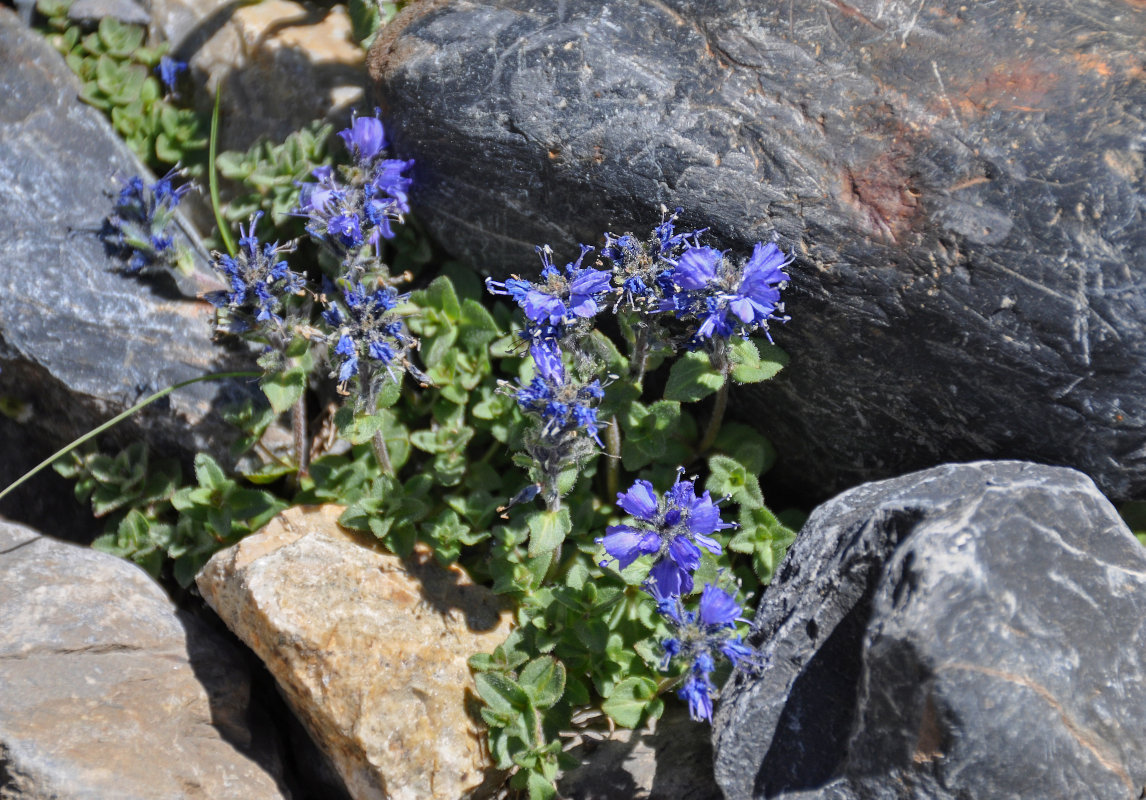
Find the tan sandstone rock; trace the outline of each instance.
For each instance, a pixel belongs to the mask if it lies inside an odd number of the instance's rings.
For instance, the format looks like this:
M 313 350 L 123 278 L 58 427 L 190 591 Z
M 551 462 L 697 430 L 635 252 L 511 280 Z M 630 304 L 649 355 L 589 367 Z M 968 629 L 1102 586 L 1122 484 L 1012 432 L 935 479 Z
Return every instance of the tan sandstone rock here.
M 472 714 L 475 694 L 466 659 L 474 653 L 490 651 L 506 638 L 512 620 L 495 595 L 471 582 L 461 569 L 442 569 L 425 550 L 406 562 L 337 524 L 341 506 L 290 508 L 258 533 L 215 555 L 196 579 L 203 596 L 229 626 L 265 662 L 294 711 L 337 768 L 355 800 L 389 798 L 393 800 L 453 799 L 482 796 L 497 779 L 485 752 L 483 731 Z

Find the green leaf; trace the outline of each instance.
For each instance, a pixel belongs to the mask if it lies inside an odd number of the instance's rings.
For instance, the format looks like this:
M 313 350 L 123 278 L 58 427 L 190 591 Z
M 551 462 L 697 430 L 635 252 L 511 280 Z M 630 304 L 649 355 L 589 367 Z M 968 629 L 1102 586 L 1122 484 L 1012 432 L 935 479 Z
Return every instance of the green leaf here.
M 725 421 L 713 445 L 715 451 L 729 456 L 739 462 L 753 475 L 760 476 L 767 472 L 775 463 L 777 456 L 775 448 L 769 440 L 753 428 L 741 423 Z
M 220 490 L 225 488 L 229 482 L 223 471 L 210 455 L 204 453 L 198 453 L 194 460 L 194 470 L 199 487 L 211 490 Z
M 740 529 L 729 542 L 729 550 L 750 555 L 752 560 L 753 569 L 763 585 L 770 583 L 776 567 L 783 558 L 796 535 L 795 531 L 783 525 L 771 511 L 762 506 L 742 509 L 740 516 Z
M 461 317 L 461 307 L 452 283 L 448 278 L 441 276 L 432 281 L 426 289 L 412 293 L 411 301 L 420 308 L 441 311 L 450 322 L 458 322 Z
M 307 374 L 302 368 L 291 368 L 278 373 L 266 376 L 260 380 L 260 385 L 272 408 L 277 413 L 283 413 L 291 409 L 305 391 L 307 383 Z
M 622 459 L 626 470 L 635 471 L 660 458 L 665 453 L 667 444 L 673 435 L 680 432 L 682 415 L 680 403 L 674 400 L 661 400 L 645 408 L 639 403 L 633 402 L 621 420 L 621 425 L 626 434 L 622 441 Z
M 557 797 L 557 789 L 552 780 L 534 770 L 530 770 L 527 774 L 528 775 L 527 784 L 529 800 L 552 800 Z
M 743 507 L 763 507 L 764 499 L 757 477 L 749 472 L 746 467 L 730 457 L 715 454 L 708 459 L 710 474 L 705 487 L 716 497 L 730 495 L 734 501 Z
M 502 335 L 501 331 L 494 318 L 482 304 L 467 297 L 462 303 L 459 324 L 459 342 L 462 347 L 472 352 L 487 351 L 490 343 Z
M 609 697 L 602 703 L 601 708 L 619 726 L 632 729 L 638 727 L 650 705 L 656 698 L 657 683 L 644 676 L 635 676 L 624 679 L 616 686 Z
M 558 660 L 550 656 L 543 656 L 532 661 L 526 665 L 519 675 L 519 683 L 531 699 L 536 709 L 548 709 L 560 700 L 564 692 L 566 676 L 564 665 Z
M 732 378 L 739 383 L 757 383 L 774 377 L 789 361 L 788 355 L 778 347 L 770 343 L 760 343 L 759 349 L 755 341 L 735 338 L 730 343 L 730 357 L 733 367 L 731 373 Z
M 701 352 L 689 352 L 675 361 L 671 367 L 664 394 L 665 399 L 686 402 L 694 402 L 704 398 L 718 390 L 724 382 L 723 376 L 711 366 L 707 355 Z
M 554 552 L 561 546 L 572 527 L 569 511 L 567 507 L 563 507 L 556 511 L 532 511 L 528 518 L 528 523 L 530 534 L 528 552 L 531 557 L 536 557 L 542 554 Z
M 477 690 L 479 695 L 491 708 L 496 713 L 508 716 L 518 714 L 530 708 L 530 700 L 524 689 L 516 682 L 504 674 L 490 671 L 478 673 L 474 677 Z

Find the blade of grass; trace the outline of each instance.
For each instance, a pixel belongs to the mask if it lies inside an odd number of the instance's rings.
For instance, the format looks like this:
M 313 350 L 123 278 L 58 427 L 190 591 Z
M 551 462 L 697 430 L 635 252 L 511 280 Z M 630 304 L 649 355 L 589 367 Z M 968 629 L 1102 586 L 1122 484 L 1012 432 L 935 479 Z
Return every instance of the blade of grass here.
M 0 492 L 0 499 L 61 457 L 127 418 L 139 410 L 176 390 L 201 381 L 248 377 L 257 378 L 262 374 L 258 372 L 230 372 L 205 375 L 178 383 L 154 393 L 120 414 L 73 441 L 41 462 Z
M 216 90 L 214 106 L 211 122 L 208 158 L 208 178 L 210 199 L 219 234 L 225 248 L 230 256 L 234 257 L 237 251 L 235 242 L 226 221 L 223 216 L 218 188 L 218 175 L 216 165 L 216 158 L 218 138 L 218 127 L 220 112 L 221 86 Z

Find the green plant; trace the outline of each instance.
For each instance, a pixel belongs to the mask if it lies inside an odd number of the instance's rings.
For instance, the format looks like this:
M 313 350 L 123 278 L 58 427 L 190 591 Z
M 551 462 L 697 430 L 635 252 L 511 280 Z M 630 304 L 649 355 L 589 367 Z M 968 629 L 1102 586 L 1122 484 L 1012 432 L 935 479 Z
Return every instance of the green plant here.
M 114 127 L 136 154 L 156 172 L 164 173 L 170 165 L 183 164 L 194 174 L 200 169 L 206 142 L 204 122 L 199 115 L 172 102 L 155 72 L 168 48 L 166 44 L 146 47 L 144 27 L 121 23 L 110 17 L 101 20 L 96 31 L 85 34 L 79 26 L 69 23 L 66 14 L 72 0 L 38 0 L 37 9 L 45 18 L 50 41 L 62 54 L 81 82 L 80 98 L 107 113 Z

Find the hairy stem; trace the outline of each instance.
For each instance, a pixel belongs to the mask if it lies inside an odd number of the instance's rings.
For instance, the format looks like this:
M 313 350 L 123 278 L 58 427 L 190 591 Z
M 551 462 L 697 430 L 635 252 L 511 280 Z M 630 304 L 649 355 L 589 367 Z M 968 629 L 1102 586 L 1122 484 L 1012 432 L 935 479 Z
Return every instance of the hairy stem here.
M 716 395 L 713 406 L 708 426 L 702 439 L 697 448 L 697 457 L 703 456 L 713 445 L 719 433 L 726 410 L 730 380 L 731 363 L 724 359 L 721 364 L 721 370 L 724 380 Z
M 372 437 L 372 447 L 375 455 L 384 474 L 393 475 L 394 471 L 383 433 L 377 430 Z
M 605 433 L 607 449 L 606 457 L 607 461 L 606 468 L 606 484 L 609 498 L 614 498 L 619 492 L 619 476 L 621 457 L 621 440 L 618 422 L 615 414 L 611 419 Z
M 630 364 L 630 377 L 637 385 L 642 385 L 648 361 L 648 335 L 647 328 L 639 324 L 634 350 Z
M 310 448 L 307 433 L 307 410 L 305 390 L 296 401 L 292 408 L 292 429 L 294 449 L 298 468 L 296 478 L 302 478 L 308 474 L 310 459 Z

